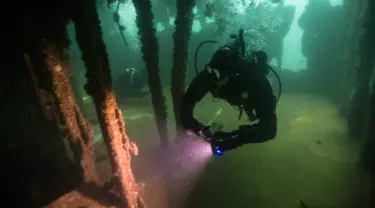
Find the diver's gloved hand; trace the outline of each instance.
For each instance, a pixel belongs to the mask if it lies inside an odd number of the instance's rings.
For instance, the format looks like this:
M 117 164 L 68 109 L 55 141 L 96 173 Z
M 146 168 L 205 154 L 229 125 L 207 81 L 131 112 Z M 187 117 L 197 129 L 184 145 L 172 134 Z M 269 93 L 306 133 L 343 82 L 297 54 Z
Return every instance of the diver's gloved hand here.
M 213 128 L 210 126 L 202 126 L 202 127 L 198 133 L 199 136 L 205 139 L 212 138 L 214 134 Z
M 218 149 L 222 152 L 223 152 L 234 149 L 242 145 L 243 143 L 237 139 L 237 134 L 232 132 L 215 132 L 213 136 L 209 141 L 214 149 Z
M 216 141 L 231 139 L 234 137 L 233 133 L 228 132 L 218 131 L 219 132 L 215 132 L 213 135 L 213 138 L 212 139 Z
M 211 129 L 211 134 L 209 136 L 205 137 L 205 140 L 211 143 L 219 142 L 220 141 L 230 139 L 232 138 L 232 134 L 228 132 L 224 132 L 220 131 L 216 132 L 212 132 L 212 131 Z M 211 128 L 212 130 L 212 127 Z

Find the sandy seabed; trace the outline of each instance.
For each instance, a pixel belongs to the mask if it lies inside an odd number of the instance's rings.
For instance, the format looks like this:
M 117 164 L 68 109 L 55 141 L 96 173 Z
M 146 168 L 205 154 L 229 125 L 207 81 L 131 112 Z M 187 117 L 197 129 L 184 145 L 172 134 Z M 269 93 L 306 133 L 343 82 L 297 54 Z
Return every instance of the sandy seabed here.
M 145 198 L 149 208 L 166 208 L 168 200 L 170 208 L 204 208 L 208 207 L 225 208 L 296 208 L 301 207 L 301 201 L 306 207 L 323 208 L 367 208 L 369 199 L 368 177 L 361 169 L 359 163 L 359 145 L 346 136 L 346 121 L 340 117 L 337 108 L 328 101 L 318 97 L 306 95 L 291 95 L 285 94 L 281 98 L 277 108 L 278 122 L 278 134 L 276 139 L 263 144 L 250 144 L 226 153 L 221 157 L 210 158 L 203 162 L 187 153 L 182 160 L 177 159 L 176 152 L 172 157 L 176 157 L 172 168 L 168 168 L 168 176 L 165 176 L 162 163 L 156 155 L 158 155 L 159 140 L 152 112 L 152 108 L 148 97 L 123 106 L 123 114 L 126 121 L 126 130 L 131 140 L 138 144 L 140 151 L 140 155 L 134 159 L 134 171 L 137 179 L 145 184 Z M 246 116 L 238 120 L 239 112 L 229 105 L 222 101 L 216 102 L 208 95 L 196 108 L 195 116 L 204 123 L 212 119 L 218 110 L 222 112 L 215 121 L 223 124 L 226 131 L 236 129 L 238 125 L 246 123 Z M 110 170 L 108 160 L 102 160 L 97 167 L 103 181 L 110 177 Z M 174 131 L 173 110 L 169 96 L 167 102 L 169 114 L 169 128 L 172 138 Z M 96 139 L 96 147 L 100 153 L 105 154 L 105 149 L 99 135 Z M 169 201 L 166 187 L 166 183 L 173 187 L 169 192 Z M 170 94 L 168 88 L 164 94 Z

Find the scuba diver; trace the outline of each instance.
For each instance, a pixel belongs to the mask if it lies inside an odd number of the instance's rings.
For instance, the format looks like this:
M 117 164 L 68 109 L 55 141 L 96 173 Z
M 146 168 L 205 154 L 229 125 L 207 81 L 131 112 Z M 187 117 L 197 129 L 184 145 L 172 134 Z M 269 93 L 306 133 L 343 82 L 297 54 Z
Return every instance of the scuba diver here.
M 125 100 L 131 98 L 141 98 L 147 94 L 149 94 L 143 90 L 147 85 L 147 74 L 145 70 L 138 70 L 134 68 L 128 68 L 124 70 L 123 70 L 118 77 L 114 80 L 113 85 L 113 89 L 116 95 L 119 99 L 120 100 Z
M 238 35 L 231 35 L 235 42 L 226 45 L 217 50 L 209 63 L 205 65 L 205 70 L 198 73 L 197 66 L 196 68 L 198 75 L 195 77 L 184 95 L 181 110 L 181 120 L 183 127 L 197 135 L 202 136 L 211 143 L 213 154 L 220 155 L 225 151 L 233 149 L 248 143 L 261 143 L 269 140 L 275 138 L 277 130 L 277 122 L 275 110 L 278 98 L 274 97 L 272 88 L 266 76 L 272 68 L 267 64 L 268 58 L 265 52 L 261 51 L 253 52 L 249 57 L 245 55 L 244 31 L 241 29 Z M 240 118 L 244 110 L 249 117 L 254 116 L 253 111 L 258 120 L 258 124 L 240 126 L 239 129 L 232 132 L 214 132 L 212 127 L 203 125 L 193 117 L 193 111 L 195 106 L 208 92 L 212 94 L 214 98 L 218 98 L 223 99 L 230 104 L 240 108 Z

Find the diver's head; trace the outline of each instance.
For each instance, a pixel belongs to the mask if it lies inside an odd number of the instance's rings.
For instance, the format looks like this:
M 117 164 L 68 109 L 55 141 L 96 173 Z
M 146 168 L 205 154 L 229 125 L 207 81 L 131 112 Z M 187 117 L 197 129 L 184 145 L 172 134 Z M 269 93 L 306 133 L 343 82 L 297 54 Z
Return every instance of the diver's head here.
M 217 84 L 217 87 L 220 88 L 227 84 L 229 80 L 233 80 L 241 74 L 241 71 L 245 69 L 243 64 L 244 60 L 239 56 L 238 49 L 235 44 L 228 44 L 216 51 L 211 60 L 206 66 L 206 70 L 210 73 Z
M 234 40 L 231 42 L 218 49 L 213 56 L 210 62 L 206 66 L 207 70 L 213 75 L 213 77 L 218 85 L 218 87 L 222 87 L 230 80 L 232 80 L 239 76 L 246 68 L 245 53 L 245 43 L 243 38 L 244 30 L 240 29 L 237 35 L 233 33 L 230 38 Z
M 219 68 L 214 68 L 207 64 L 206 66 L 206 70 L 207 70 L 210 75 L 211 73 L 212 78 L 216 83 L 218 88 L 220 88 L 227 84 L 231 77 L 230 73 L 229 73 L 225 71 L 217 69 Z

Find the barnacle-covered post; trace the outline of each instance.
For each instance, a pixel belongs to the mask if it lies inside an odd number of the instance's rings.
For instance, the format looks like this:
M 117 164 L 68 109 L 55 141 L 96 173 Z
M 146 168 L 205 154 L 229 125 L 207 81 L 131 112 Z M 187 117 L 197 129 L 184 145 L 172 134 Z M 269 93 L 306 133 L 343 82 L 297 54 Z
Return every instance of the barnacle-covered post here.
M 81 111 L 84 116 L 87 117 L 88 114 L 87 113 L 83 99 L 80 86 L 79 81 L 77 80 L 79 76 L 77 76 L 78 73 L 74 71 L 69 75 L 69 77 L 70 83 L 73 91 L 73 95 L 75 100 Z
M 361 72 L 363 76 L 368 75 L 369 77 L 367 81 L 372 82 L 372 93 L 370 101 L 370 110 L 365 112 L 368 112 L 369 122 L 367 126 L 367 132 L 366 139 L 364 143 L 363 154 L 363 161 L 366 169 L 369 173 L 371 178 L 371 203 L 370 207 L 375 207 L 375 151 L 374 153 L 375 145 L 375 87 L 375 79 L 373 76 L 371 81 L 371 75 L 374 75 L 375 71 L 375 48 L 373 47 L 375 43 L 375 1 L 369 0 L 366 12 L 367 12 L 367 21 L 365 27 L 365 32 L 362 38 L 361 52 L 361 57 L 360 57 L 362 65 L 369 65 L 368 72 Z M 361 105 L 364 109 L 367 105 L 365 106 Z M 360 102 L 355 104 L 360 105 Z
M 41 142 L 46 145 L 50 142 L 51 138 L 53 141 L 53 148 L 47 147 L 49 150 L 53 151 L 57 158 L 58 163 L 57 164 L 58 167 L 65 168 L 69 162 L 68 154 L 65 147 L 64 142 L 61 138 L 61 132 L 58 124 L 59 124 L 57 113 L 56 103 L 53 102 L 53 90 L 52 81 L 50 76 L 48 76 L 49 73 L 44 61 L 45 59 L 42 52 L 40 47 L 33 41 L 34 43 L 32 47 L 27 49 L 27 53 L 24 54 L 24 62 L 26 66 L 28 74 L 27 79 L 28 83 L 28 87 L 32 87 L 34 93 L 32 97 L 38 99 L 33 101 L 38 104 L 38 112 L 43 115 L 43 123 L 45 135 L 46 138 L 42 137 L 40 138 L 50 140 Z
M 112 82 L 108 57 L 105 45 L 103 41 L 101 28 L 96 6 L 96 0 L 77 0 L 75 4 L 73 12 L 73 20 L 75 27 L 77 41 L 82 53 L 82 57 L 86 67 L 86 71 L 87 83 L 85 87 L 87 92 L 93 99 L 98 116 L 103 137 L 110 155 L 113 177 L 112 177 L 114 185 L 122 201 L 121 207 L 125 207 L 134 208 L 138 207 L 138 200 L 141 200 L 139 193 L 139 187 L 136 183 L 131 167 L 131 153 L 136 154 L 137 150 L 135 144 L 130 142 L 125 132 L 124 123 L 122 118 L 122 114 L 116 103 L 115 96 L 112 87 Z
M 69 42 L 66 27 L 66 25 L 60 24 L 57 33 L 52 33 L 53 38 L 45 38 L 42 43 L 43 52 L 45 56 L 45 60 L 52 80 L 53 88 L 53 92 L 60 111 L 63 122 L 65 123 L 71 148 L 74 154 L 75 162 L 80 165 L 83 176 L 84 182 L 92 182 L 99 183 L 98 178 L 96 173 L 93 146 L 93 133 L 91 128 L 85 120 L 79 108 L 74 99 L 73 93 L 69 81 L 70 66 L 69 63 L 68 50 Z
M 369 172 L 372 182 L 371 181 L 372 200 L 372 204 L 371 208 L 375 206 L 375 153 L 374 151 L 375 147 L 375 127 L 374 129 L 375 123 L 375 84 L 373 86 L 372 93 L 370 111 L 369 110 L 370 117 L 370 121 L 367 130 L 367 136 L 363 146 L 363 152 L 362 159 L 364 163 L 365 167 L 365 169 Z M 375 72 L 375 66 L 374 68 L 374 74 Z M 372 81 L 375 83 L 375 79 Z
M 375 47 L 373 47 L 375 44 L 375 16 L 374 18 L 375 10 L 375 2 L 370 0 L 369 1 L 365 13 L 363 25 L 363 33 L 361 36 L 359 44 L 359 65 L 356 70 L 357 71 L 355 91 L 351 101 L 349 112 L 348 123 L 348 127 L 349 133 L 351 137 L 359 139 L 363 139 L 364 133 L 366 129 L 367 125 L 367 115 L 369 102 L 370 90 L 370 80 L 372 76 L 373 68 L 375 60 L 374 61 L 375 53 Z
M 177 131 L 181 131 L 180 108 L 181 104 L 183 95 L 185 91 L 185 85 L 188 62 L 189 46 L 190 37 L 191 37 L 193 18 L 193 8 L 196 4 L 196 0 L 177 0 L 177 15 L 175 21 L 175 31 L 173 35 L 174 46 L 173 55 L 172 78 L 171 87 L 171 91 L 173 103 Z
M 156 31 L 153 22 L 152 6 L 150 0 L 133 0 L 133 3 L 137 12 L 136 21 L 139 31 L 140 40 L 142 44 L 141 50 L 143 54 L 143 58 L 148 72 L 148 80 L 149 86 L 151 93 L 152 102 L 154 110 L 156 122 L 158 129 L 162 147 L 166 147 L 168 144 L 167 117 L 167 114 L 165 102 L 165 95 L 164 97 L 160 79 L 159 68 L 159 45 L 158 40 L 156 36 Z
M 362 14 L 367 3 L 366 1 L 358 1 L 344 0 L 343 5 L 345 12 L 343 21 L 345 21 L 345 27 L 344 31 L 348 31 L 347 33 L 343 34 L 344 46 L 342 57 L 342 65 L 343 70 L 340 88 L 342 89 L 337 92 L 340 100 L 342 103 L 342 113 L 347 114 L 349 97 L 352 90 L 355 78 L 355 66 L 358 60 L 359 55 L 356 49 L 357 48 L 359 39 L 362 20 Z

